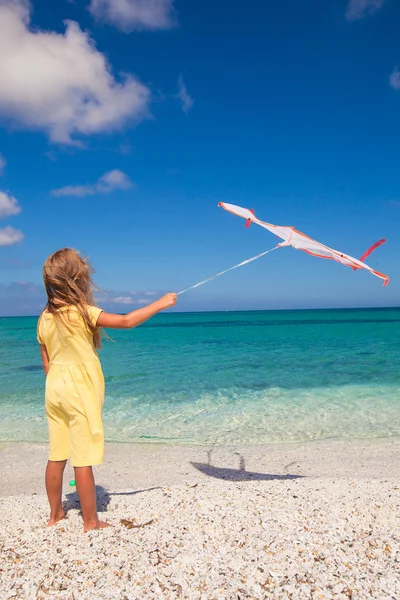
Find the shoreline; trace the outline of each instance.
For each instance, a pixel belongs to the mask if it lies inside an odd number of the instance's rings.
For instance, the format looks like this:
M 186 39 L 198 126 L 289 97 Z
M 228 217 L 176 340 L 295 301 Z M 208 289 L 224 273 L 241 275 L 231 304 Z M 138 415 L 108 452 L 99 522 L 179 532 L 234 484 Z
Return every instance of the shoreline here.
M 109 439 L 105 441 L 105 446 L 122 446 L 145 447 L 150 446 L 166 448 L 188 448 L 205 449 L 210 447 L 217 448 L 229 448 L 238 447 L 242 448 L 271 447 L 279 446 L 286 447 L 292 447 L 302 445 L 309 445 L 329 443 L 337 444 L 344 443 L 351 445 L 361 443 L 372 444 L 387 440 L 400 441 L 400 434 L 392 435 L 371 435 L 356 437 L 327 437 L 285 440 L 279 440 L 264 442 L 223 443 L 205 442 L 198 442 L 176 438 L 160 438 L 149 436 L 143 436 L 132 441 L 122 441 Z M 13 446 L 47 446 L 47 441 L 17 440 L 8 440 L 0 439 L 0 453 L 3 448 Z
M 104 463 L 95 467 L 96 483 L 106 489 L 117 491 L 145 487 L 203 483 L 209 480 L 251 481 L 289 479 L 297 477 L 306 478 L 329 478 L 333 479 L 354 478 L 381 479 L 387 477 L 400 479 L 400 437 L 384 438 L 365 438 L 353 440 L 335 439 L 301 442 L 279 443 L 254 445 L 204 446 L 165 445 L 157 443 L 106 443 Z M 0 442 L 0 470 L 2 477 L 1 496 L 44 494 L 43 473 L 47 460 L 47 444 L 10 443 Z M 73 478 L 73 469 L 68 462 L 65 475 L 64 492 L 72 491 L 67 482 Z

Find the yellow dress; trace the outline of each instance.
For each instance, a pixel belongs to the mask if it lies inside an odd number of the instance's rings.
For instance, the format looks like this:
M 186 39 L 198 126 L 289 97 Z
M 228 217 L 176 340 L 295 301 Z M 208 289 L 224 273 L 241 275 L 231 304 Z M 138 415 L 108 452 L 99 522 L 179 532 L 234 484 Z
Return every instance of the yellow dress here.
M 52 314 L 44 312 L 40 318 L 38 328 L 38 342 L 46 347 L 50 362 L 50 367 L 46 380 L 46 414 L 48 421 L 50 449 L 49 460 L 56 461 L 69 459 L 74 467 L 90 466 L 102 463 L 104 452 L 104 435 L 102 421 L 102 411 L 104 400 L 104 378 L 98 356 L 95 349 L 92 335 L 75 306 L 60 308 L 68 313 L 71 331 L 55 320 Z M 88 305 L 88 311 L 93 324 L 96 324 L 102 310 Z

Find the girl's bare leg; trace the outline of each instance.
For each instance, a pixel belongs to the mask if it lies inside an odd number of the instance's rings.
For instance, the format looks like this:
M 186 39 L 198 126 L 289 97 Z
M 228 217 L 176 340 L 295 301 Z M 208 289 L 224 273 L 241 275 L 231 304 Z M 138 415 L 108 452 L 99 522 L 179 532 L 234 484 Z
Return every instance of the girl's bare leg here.
M 75 471 L 75 477 L 76 485 L 84 521 L 84 531 L 86 532 L 91 530 L 104 528 L 109 526 L 109 524 L 99 520 L 97 512 L 96 501 L 96 496 L 95 485 L 92 467 L 90 465 L 85 467 L 74 467 Z
M 67 461 L 63 460 L 64 461 L 48 461 L 45 476 L 45 481 L 47 494 L 50 506 L 50 518 L 47 526 L 52 526 L 65 517 L 65 513 L 62 504 L 62 485 L 64 469 Z

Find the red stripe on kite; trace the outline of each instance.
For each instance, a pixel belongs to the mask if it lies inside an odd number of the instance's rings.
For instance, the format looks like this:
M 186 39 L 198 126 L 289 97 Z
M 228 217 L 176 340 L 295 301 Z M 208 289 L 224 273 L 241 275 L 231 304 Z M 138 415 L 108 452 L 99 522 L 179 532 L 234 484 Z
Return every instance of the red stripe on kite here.
M 380 240 L 372 245 L 362 256 L 359 260 L 361 261 L 359 262 L 364 262 L 364 261 L 373 251 L 386 242 L 386 239 L 384 238 Z M 357 270 L 357 267 L 353 267 L 352 266 L 353 270 Z

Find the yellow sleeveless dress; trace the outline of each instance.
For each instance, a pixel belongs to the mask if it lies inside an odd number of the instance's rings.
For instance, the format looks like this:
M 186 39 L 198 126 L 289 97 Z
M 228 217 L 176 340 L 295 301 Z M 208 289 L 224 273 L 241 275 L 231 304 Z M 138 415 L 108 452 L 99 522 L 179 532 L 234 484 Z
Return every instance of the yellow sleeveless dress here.
M 68 313 L 71 331 L 55 320 L 52 314 L 45 312 L 41 315 L 38 326 L 38 342 L 46 347 L 50 362 L 50 367 L 46 380 L 46 395 L 45 406 L 48 423 L 50 448 L 49 461 L 59 461 L 69 459 L 74 467 L 90 466 L 102 463 L 104 452 L 104 435 L 102 421 L 102 411 L 104 400 L 104 378 L 98 356 L 93 343 L 93 337 L 75 306 L 60 308 Z M 93 324 L 97 324 L 98 318 L 102 310 L 96 307 L 88 306 L 88 311 Z

